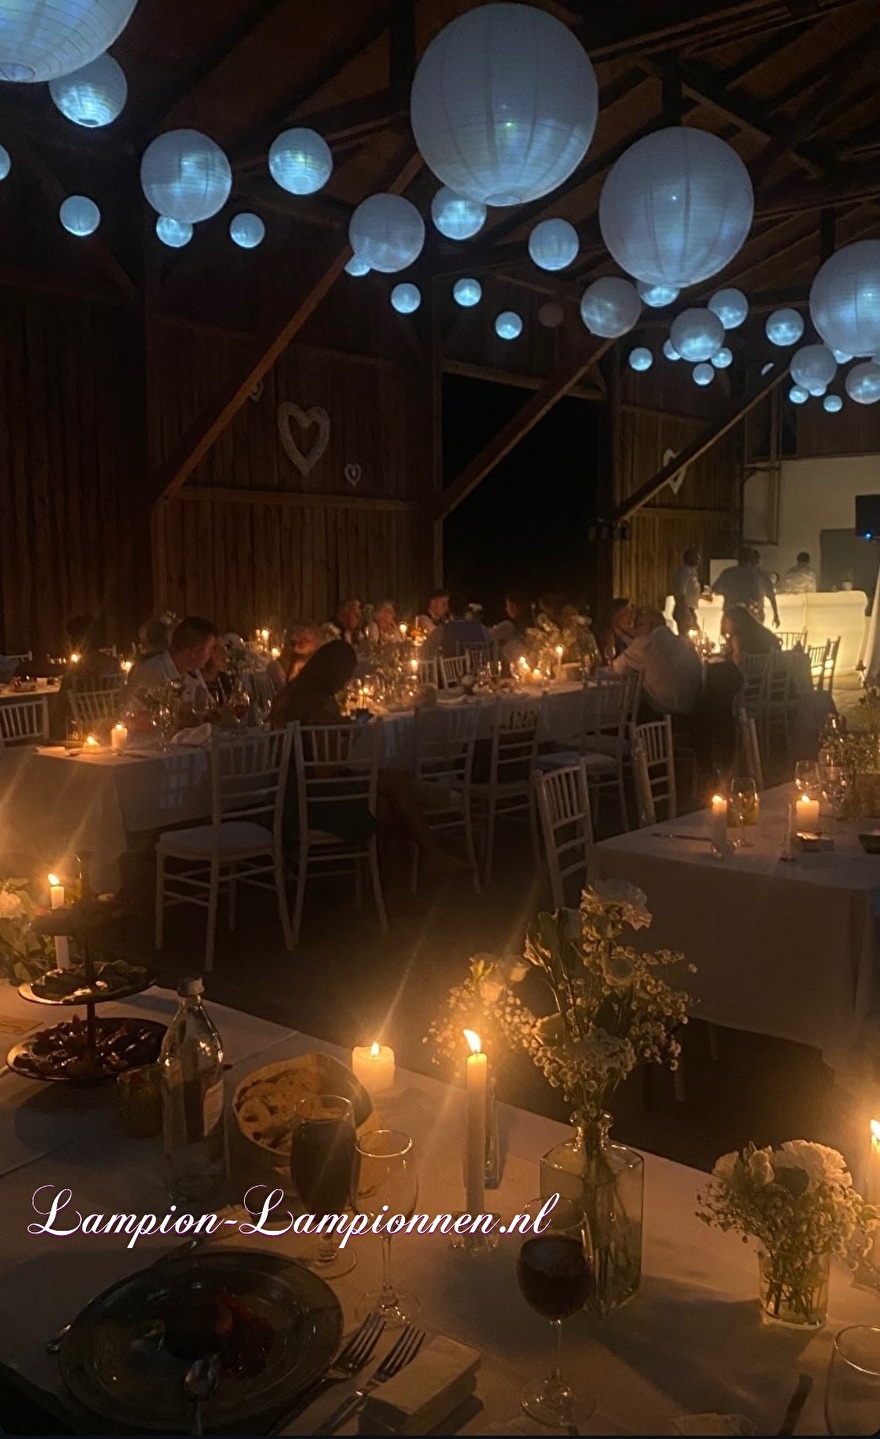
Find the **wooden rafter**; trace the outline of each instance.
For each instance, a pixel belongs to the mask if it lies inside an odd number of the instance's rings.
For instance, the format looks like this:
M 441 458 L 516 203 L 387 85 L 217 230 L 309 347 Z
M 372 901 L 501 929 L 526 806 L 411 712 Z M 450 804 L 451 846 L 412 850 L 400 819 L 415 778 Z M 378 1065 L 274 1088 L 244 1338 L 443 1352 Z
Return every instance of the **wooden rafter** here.
M 179 498 L 186 501 L 221 503 L 226 504 L 260 505 L 307 510 L 343 509 L 347 512 L 364 512 L 411 513 L 419 511 L 419 503 L 390 497 L 369 497 L 326 493 L 314 494 L 283 490 L 261 490 L 238 487 L 224 487 L 193 485 L 182 488 Z

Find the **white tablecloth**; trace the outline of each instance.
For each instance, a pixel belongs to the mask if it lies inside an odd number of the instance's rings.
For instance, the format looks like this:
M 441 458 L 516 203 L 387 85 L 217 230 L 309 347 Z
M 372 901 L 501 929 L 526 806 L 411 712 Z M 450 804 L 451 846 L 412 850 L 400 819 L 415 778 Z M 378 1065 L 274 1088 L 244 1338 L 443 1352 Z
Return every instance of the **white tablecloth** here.
M 836 831 L 833 853 L 799 854 L 790 863 L 781 859 L 793 786 L 785 786 L 763 793 L 760 825 L 746 831 L 751 848 L 735 851 L 724 859 L 712 858 L 708 842 L 709 820 L 705 812 L 623 835 L 594 846 L 590 871 L 593 878 L 624 878 L 644 889 L 654 918 L 651 928 L 638 938 L 647 946 L 679 948 L 699 969 L 686 986 L 698 1001 L 697 1016 L 718 1024 L 818 1046 L 829 1065 L 847 1068 L 868 1036 L 877 1006 L 877 958 L 874 917 L 880 886 L 880 858 L 864 854 L 855 835 L 864 824 L 827 822 Z M 681 833 L 706 835 L 703 844 L 667 837 Z
M 564 682 L 554 685 L 542 696 L 538 690 L 501 696 L 501 708 L 530 702 L 543 704 L 543 718 L 540 733 L 540 739 L 563 742 L 579 732 L 583 686 L 582 682 Z M 384 738 L 383 762 L 394 768 L 410 768 L 413 762 L 414 714 L 411 710 L 382 715 Z M 462 697 L 451 700 L 441 690 L 438 703 L 441 709 L 451 706 L 476 706 L 479 712 L 478 736 L 488 738 L 496 700 L 494 695 Z
M 680 1413 L 743 1412 L 766 1434 L 776 1431 L 798 1372 L 811 1372 L 817 1383 L 798 1430 L 805 1435 L 823 1434 L 822 1403 L 832 1335 L 846 1323 L 880 1323 L 880 1293 L 855 1289 L 847 1271 L 834 1266 L 829 1325 L 819 1333 L 778 1332 L 761 1327 L 756 1301 L 757 1277 L 754 1254 L 735 1237 L 708 1230 L 693 1217 L 699 1173 L 650 1155 L 646 1157 L 645 1271 L 642 1287 L 630 1305 L 600 1322 L 579 1314 L 565 1325 L 569 1373 L 599 1401 L 585 1434 L 660 1434 Z M 56 1362 L 44 1353 L 43 1342 L 105 1286 L 148 1263 L 169 1244 L 160 1237 L 143 1240 L 134 1253 L 110 1237 L 28 1235 L 33 1193 L 40 1185 L 69 1186 L 80 1212 L 167 1212 L 158 1141 L 125 1139 L 115 1118 L 113 1092 L 64 1091 L 6 1077 L 13 1090 L 14 1135 L 0 1134 L 0 1179 L 4 1221 L 0 1229 L 0 1358 L 40 1387 L 64 1398 Z M 483 1357 L 477 1387 L 484 1410 L 465 1425 L 465 1432 L 486 1435 L 515 1420 L 523 1432 L 539 1432 L 518 1414 L 518 1394 L 525 1379 L 547 1371 L 550 1328 L 526 1307 L 516 1288 L 513 1244 L 502 1239 L 496 1252 L 480 1261 L 453 1254 L 441 1236 L 410 1236 L 394 1240 L 397 1280 L 421 1297 L 421 1323 L 479 1348 Z M 413 1133 L 420 1174 L 419 1212 L 446 1212 L 462 1205 L 462 1094 L 436 1081 L 399 1071 L 395 1092 L 378 1107 L 383 1121 Z M 565 1135 L 563 1126 L 502 1105 L 499 1117 L 505 1160 L 500 1188 L 486 1197 L 496 1211 L 508 1217 L 538 1190 L 538 1158 Z M 261 1063 L 328 1046 L 215 1005 L 210 1008 L 234 1065 L 229 1087 Z M 350 1324 L 356 1296 L 378 1280 L 378 1240 L 360 1238 L 357 1269 L 334 1284 Z M 32 1135 L 42 1126 L 42 1142 L 33 1143 L 30 1163 L 17 1150 L 11 1167 L 2 1157 L 10 1143 Z M 0 1027 L 21 1018 L 24 1007 L 12 990 L 0 997 Z M 318 1407 L 294 1422 L 288 1433 L 312 1434 Z M 154 996 L 143 996 L 133 1005 L 145 1014 L 157 1011 Z M 288 1240 L 264 1240 L 279 1252 L 287 1252 Z

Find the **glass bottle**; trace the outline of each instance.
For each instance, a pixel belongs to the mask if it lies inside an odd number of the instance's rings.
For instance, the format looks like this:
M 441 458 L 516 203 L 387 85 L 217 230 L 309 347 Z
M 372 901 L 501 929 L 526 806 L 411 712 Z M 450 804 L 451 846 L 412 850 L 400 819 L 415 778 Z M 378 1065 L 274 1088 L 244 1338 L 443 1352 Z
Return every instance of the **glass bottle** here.
M 207 1209 L 226 1201 L 229 1166 L 224 1104 L 223 1053 L 221 1038 L 202 1004 L 203 982 L 199 978 L 182 980 L 178 986 L 179 1008 L 164 1038 L 159 1058 L 162 1104 L 162 1131 L 168 1186 L 173 1200 L 192 1209 Z

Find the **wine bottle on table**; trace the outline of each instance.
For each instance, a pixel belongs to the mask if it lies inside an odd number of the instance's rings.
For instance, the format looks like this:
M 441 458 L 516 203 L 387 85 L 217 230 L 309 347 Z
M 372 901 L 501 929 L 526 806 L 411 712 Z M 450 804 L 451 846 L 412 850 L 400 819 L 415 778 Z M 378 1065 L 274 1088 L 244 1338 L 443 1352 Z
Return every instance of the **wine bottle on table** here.
M 224 1106 L 223 1055 L 221 1037 L 202 1004 L 203 980 L 186 978 L 179 983 L 179 1009 L 166 1033 L 159 1058 L 161 1084 L 164 1152 L 169 1191 L 174 1202 L 202 1211 L 226 1202 L 229 1166 Z

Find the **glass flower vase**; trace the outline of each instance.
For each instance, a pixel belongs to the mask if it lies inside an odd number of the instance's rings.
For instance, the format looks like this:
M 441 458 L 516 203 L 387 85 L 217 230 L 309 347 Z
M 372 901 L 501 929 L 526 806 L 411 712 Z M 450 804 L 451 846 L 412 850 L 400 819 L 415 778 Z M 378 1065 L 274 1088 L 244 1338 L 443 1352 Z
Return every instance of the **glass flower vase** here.
M 572 1137 L 547 1153 L 540 1162 L 540 1194 L 545 1198 L 556 1193 L 581 1205 L 587 1220 L 593 1252 L 594 1279 L 593 1292 L 585 1308 L 600 1315 L 626 1303 L 638 1289 L 641 1275 L 644 1165 L 641 1154 L 610 1140 L 611 1116 L 605 1114 L 596 1123 L 578 1124 Z
M 820 1327 L 825 1323 L 827 1312 L 830 1274 L 830 1253 L 817 1254 L 809 1253 L 799 1254 L 788 1251 L 772 1253 L 761 1251 L 758 1256 L 759 1270 L 759 1289 L 762 1317 L 764 1323 L 795 1327 Z

